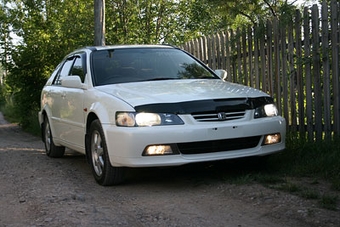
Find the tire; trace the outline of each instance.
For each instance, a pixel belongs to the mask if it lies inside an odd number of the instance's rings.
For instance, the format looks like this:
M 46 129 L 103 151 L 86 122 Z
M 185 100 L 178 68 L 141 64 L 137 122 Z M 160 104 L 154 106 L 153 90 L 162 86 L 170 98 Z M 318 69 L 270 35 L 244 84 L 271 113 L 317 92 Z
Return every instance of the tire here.
M 89 145 L 89 152 L 90 162 L 92 170 L 94 177 L 98 184 L 105 186 L 117 185 L 123 182 L 124 176 L 124 167 L 113 167 L 110 162 L 108 153 L 107 148 L 106 141 L 101 124 L 99 120 L 94 120 L 91 124 L 89 133 L 90 137 L 88 141 Z
M 44 139 L 45 149 L 47 156 L 55 158 L 60 158 L 64 155 L 65 151 L 65 147 L 61 146 L 56 146 L 53 141 L 53 138 L 50 125 L 47 117 L 45 117 L 43 125 L 43 133 Z

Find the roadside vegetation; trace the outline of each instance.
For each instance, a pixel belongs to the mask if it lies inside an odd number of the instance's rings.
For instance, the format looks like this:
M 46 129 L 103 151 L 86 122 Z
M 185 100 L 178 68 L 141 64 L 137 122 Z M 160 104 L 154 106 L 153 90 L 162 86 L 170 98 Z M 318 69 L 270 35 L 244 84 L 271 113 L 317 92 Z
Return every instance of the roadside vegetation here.
M 236 184 L 250 184 L 256 182 L 261 184 L 267 187 L 293 194 L 305 199 L 316 201 L 319 207 L 331 210 L 338 210 L 340 203 L 340 167 L 339 163 L 340 157 L 340 138 L 330 141 L 312 142 L 308 142 L 296 135 L 287 135 L 286 148 L 283 152 L 270 156 L 265 161 L 262 159 L 253 159 L 245 161 L 246 163 L 236 172 L 223 176 L 224 180 Z
M 276 169 L 278 178 L 276 184 L 270 184 L 265 177 L 258 176 L 256 180 L 268 185 L 271 187 L 291 193 L 307 199 L 317 200 L 320 207 L 332 210 L 338 209 L 340 197 L 338 197 L 340 190 L 340 167 L 339 163 L 340 157 L 340 139 L 338 138 L 331 141 L 326 140 L 318 142 L 307 142 L 295 135 L 288 135 L 287 148 L 284 152 L 274 156 L 270 159 L 268 164 L 270 169 Z M 324 185 L 324 181 L 329 189 L 324 188 L 320 191 L 318 185 Z

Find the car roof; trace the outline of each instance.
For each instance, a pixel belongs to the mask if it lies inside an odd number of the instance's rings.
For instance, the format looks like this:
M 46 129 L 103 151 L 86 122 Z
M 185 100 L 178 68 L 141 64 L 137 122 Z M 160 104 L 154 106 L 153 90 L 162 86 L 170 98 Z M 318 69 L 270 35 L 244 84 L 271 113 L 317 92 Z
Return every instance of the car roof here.
M 176 48 L 170 45 L 160 45 L 162 44 L 148 45 L 142 44 L 140 45 L 116 45 L 98 46 L 89 46 L 85 47 L 85 49 L 89 49 L 93 51 L 98 50 L 116 49 L 121 49 L 138 48 L 167 48 L 171 49 Z

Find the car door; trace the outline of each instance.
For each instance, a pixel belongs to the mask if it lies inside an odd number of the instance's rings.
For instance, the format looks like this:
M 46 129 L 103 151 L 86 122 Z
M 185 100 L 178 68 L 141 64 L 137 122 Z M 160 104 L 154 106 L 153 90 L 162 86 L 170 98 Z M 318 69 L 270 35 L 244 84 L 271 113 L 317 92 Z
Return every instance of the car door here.
M 85 75 L 85 53 L 80 53 L 71 56 L 68 58 L 66 60 L 60 71 L 59 75 L 54 83 L 56 86 L 53 93 L 54 97 L 54 105 L 52 110 L 56 127 L 55 126 L 55 130 L 59 138 L 64 145 L 73 149 L 80 151 L 84 150 L 84 137 L 85 137 L 83 101 L 84 91 L 82 88 L 73 88 L 62 86 L 61 82 L 65 77 L 72 76 L 79 76 L 84 83 Z
M 53 136 L 54 134 L 54 140 L 58 141 L 59 143 L 62 134 L 64 130 L 62 120 L 64 109 L 63 107 L 62 109 L 62 102 L 63 96 L 65 92 L 65 88 L 61 86 L 61 81 L 63 77 L 68 76 L 68 75 L 73 64 L 74 59 L 73 57 L 69 57 L 62 62 L 61 67 L 58 71 L 56 76 L 52 83 L 48 88 L 47 92 L 47 96 L 49 97 L 50 103 L 49 107 L 51 112 L 50 116 L 51 126 L 53 127 L 54 131 Z
M 80 151 L 84 151 L 85 125 L 85 113 L 83 109 L 84 91 L 82 88 L 77 88 L 63 87 L 62 85 L 62 91 L 60 103 L 60 116 L 61 126 L 60 139 L 67 144 L 67 146 L 73 149 Z M 86 53 L 80 53 L 73 56 L 73 61 L 71 66 L 66 76 L 79 76 L 83 84 L 86 72 L 85 62 Z

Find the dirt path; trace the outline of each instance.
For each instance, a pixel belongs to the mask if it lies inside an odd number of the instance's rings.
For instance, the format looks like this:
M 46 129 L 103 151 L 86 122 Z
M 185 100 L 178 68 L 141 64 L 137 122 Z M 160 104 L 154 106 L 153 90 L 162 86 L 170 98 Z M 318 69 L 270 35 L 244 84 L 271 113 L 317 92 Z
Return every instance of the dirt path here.
M 16 125 L 10 124 L 4 120 L 0 112 L 0 227 L 7 226 L 13 227 L 18 226 L 191 226 L 196 227 L 215 226 L 248 227 L 325 226 L 340 226 L 340 212 L 321 209 L 316 207 L 315 202 L 307 201 L 289 194 L 269 189 L 257 184 L 247 185 L 237 185 L 229 183 L 220 176 L 223 171 L 230 171 L 220 163 L 215 165 L 205 164 L 165 169 L 134 169 L 129 171 L 128 180 L 124 185 L 113 187 L 103 187 L 96 184 L 84 156 L 67 151 L 67 155 L 61 159 L 50 159 L 44 153 L 43 144 L 40 139 L 25 133 Z

